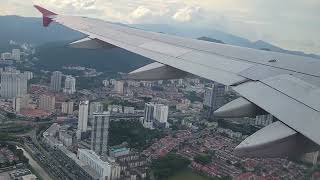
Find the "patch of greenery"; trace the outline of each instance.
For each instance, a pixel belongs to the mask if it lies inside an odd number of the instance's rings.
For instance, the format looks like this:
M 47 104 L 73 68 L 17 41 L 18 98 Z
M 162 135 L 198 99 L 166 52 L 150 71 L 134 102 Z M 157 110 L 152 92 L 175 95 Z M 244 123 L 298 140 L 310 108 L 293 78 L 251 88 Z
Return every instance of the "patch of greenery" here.
M 129 72 L 151 62 L 146 58 L 130 52 L 117 48 L 108 50 L 102 49 L 93 50 L 79 49 L 72 48 L 68 47 L 69 42 L 60 41 L 62 42 L 55 42 L 46 44 L 41 46 L 37 48 L 37 53 L 34 55 L 40 59 L 36 65 L 38 69 L 43 69 L 52 71 L 57 70 L 66 65 L 77 65 L 97 69 L 97 71 L 110 73 L 111 72 L 115 73 L 118 72 Z
M 25 125 L 15 124 L 11 124 L 8 126 L 4 127 L 0 127 L 1 134 L 2 133 L 6 134 L 10 133 L 8 134 L 21 133 L 26 133 L 32 130 L 32 126 L 30 125 Z
M 158 130 L 151 130 L 143 127 L 141 123 L 138 121 L 112 121 L 110 122 L 109 135 L 109 145 L 111 146 L 118 145 L 124 142 L 127 142 L 130 148 L 139 149 L 137 150 L 142 150 L 148 147 L 153 143 L 154 139 L 159 139 L 163 137 L 164 136 L 163 132 L 162 132 Z
M 175 175 L 168 178 L 170 180 L 211 180 L 211 179 L 197 174 L 197 173 L 192 172 L 191 170 L 187 169 L 188 170 L 184 170 L 175 174 Z
M 119 105 L 129 107 L 134 107 L 136 109 L 144 109 L 144 103 L 134 103 L 130 102 L 127 100 L 122 100 L 118 98 L 110 98 L 106 99 L 103 103 L 104 107 L 104 109 L 107 109 L 109 105 Z
M 49 128 L 50 126 L 50 124 L 40 124 L 42 125 L 38 125 L 38 127 L 36 129 L 36 134 L 38 135 L 42 132 Z
M 11 141 L 17 141 L 18 139 L 16 137 L 12 136 L 7 133 L 1 132 L 0 135 L 0 142 Z
M 194 161 L 200 164 L 204 165 L 208 164 L 212 162 L 212 157 L 210 155 L 202 154 L 200 155 L 198 155 L 194 157 Z
M 181 171 L 175 174 L 175 175 L 168 178 L 170 180 L 232 180 L 232 178 L 230 177 L 221 177 L 223 178 L 215 177 L 211 177 L 202 173 L 198 173 L 191 170 L 192 169 L 187 169 L 182 171 Z
M 192 91 L 190 92 L 189 92 L 185 94 L 186 98 L 192 102 L 199 101 L 200 101 L 201 103 L 202 99 L 196 92 Z
M 76 79 L 77 84 L 77 88 L 82 89 L 90 89 L 97 88 L 102 86 L 102 83 L 101 83 L 105 78 L 103 76 L 99 76 L 97 77 L 81 77 Z
M 164 87 L 160 86 L 153 86 L 150 88 L 154 91 L 164 91 Z
M 226 129 L 230 129 L 236 132 L 240 132 L 245 135 L 250 135 L 257 131 L 258 129 L 259 131 L 259 129 L 251 125 L 243 124 L 236 124 L 231 122 L 227 120 L 221 119 L 217 119 L 219 127 L 226 128 Z
M 145 102 L 151 102 L 152 98 L 150 97 L 138 97 L 138 99 L 141 99 Z
M 9 112 L 8 111 L 7 116 L 9 119 L 15 119 L 16 118 L 16 114 Z
M 28 158 L 24 156 L 23 151 L 21 149 L 17 149 L 16 145 L 7 143 L 1 143 L 1 147 L 7 147 L 11 152 L 12 150 L 13 154 L 17 156 L 19 160 L 18 161 L 14 161 L 10 164 L 4 164 L 8 166 L 14 165 L 19 163 L 23 163 L 26 164 L 30 161 L 29 160 Z
M 185 158 L 180 155 L 172 153 L 170 153 L 166 156 L 161 158 L 154 161 L 153 161 L 151 166 L 154 177 L 158 180 L 162 180 L 167 179 L 171 176 L 172 176 L 179 171 L 183 171 L 182 170 L 187 168 L 191 162 L 189 159 Z

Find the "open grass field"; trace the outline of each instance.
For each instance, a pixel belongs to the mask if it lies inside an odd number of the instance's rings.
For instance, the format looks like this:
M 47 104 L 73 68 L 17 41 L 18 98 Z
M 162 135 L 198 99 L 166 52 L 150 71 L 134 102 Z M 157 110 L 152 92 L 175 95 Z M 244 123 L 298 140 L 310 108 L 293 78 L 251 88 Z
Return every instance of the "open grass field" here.
M 184 170 L 186 171 L 182 171 L 173 176 L 168 179 L 169 180 L 210 180 L 209 178 L 201 176 L 195 173 L 190 170 Z

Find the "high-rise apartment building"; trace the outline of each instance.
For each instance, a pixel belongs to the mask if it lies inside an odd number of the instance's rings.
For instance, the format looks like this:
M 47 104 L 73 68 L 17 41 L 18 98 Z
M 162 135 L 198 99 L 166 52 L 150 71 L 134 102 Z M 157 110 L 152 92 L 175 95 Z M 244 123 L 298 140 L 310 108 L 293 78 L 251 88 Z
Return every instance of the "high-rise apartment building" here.
M 93 113 L 92 127 L 91 146 L 91 150 L 95 151 L 98 155 L 106 155 L 108 150 L 108 132 L 109 128 L 110 112 L 105 112 L 101 113 Z
M 55 96 L 49 95 L 41 95 L 40 97 L 39 104 L 39 108 L 43 110 L 51 112 L 55 110 Z
M 226 86 L 222 85 L 223 84 L 214 83 L 212 86 L 212 88 L 208 87 L 205 90 L 204 100 L 203 104 L 208 107 L 212 107 L 213 110 L 215 110 L 219 108 L 225 104 L 225 100 L 224 98 Z
M 26 76 L 25 75 L 18 72 L 3 72 L 1 76 L 1 97 L 4 98 L 14 98 L 18 96 L 22 96 L 27 94 L 27 87 L 28 87 L 27 83 L 28 81 Z
M 21 53 L 20 49 L 13 49 L 12 51 L 12 55 L 11 55 L 13 60 L 20 61 L 21 59 Z
M 215 83 L 212 86 L 212 88 L 208 87 L 205 90 L 204 99 L 203 103 L 206 108 L 207 106 L 207 116 L 208 118 L 212 118 L 213 116 L 213 112 L 224 105 L 226 101 L 225 100 L 225 94 L 226 86 L 225 86 L 221 84 Z
M 167 124 L 168 117 L 169 107 L 165 105 L 161 104 L 147 103 L 145 105 L 144 118 L 143 123 L 144 127 L 152 129 L 152 128 L 156 127 L 163 128 L 167 127 L 168 123 Z
M 274 117 L 270 114 L 265 114 L 267 115 L 262 115 L 256 116 L 255 123 L 255 125 L 264 127 L 267 126 L 273 122 Z
M 146 128 L 151 128 L 153 127 L 153 123 L 154 113 L 155 107 L 153 103 L 146 103 L 145 106 L 144 113 L 143 126 Z
M 26 76 L 27 80 L 29 80 L 33 79 L 33 72 L 27 71 L 26 70 L 23 74 Z
M 19 113 L 21 110 L 28 107 L 30 101 L 30 97 L 27 93 L 27 95 L 16 97 L 13 101 L 13 109 L 17 112 Z
M 81 132 L 86 132 L 87 130 L 88 119 L 88 115 L 89 101 L 81 101 L 79 105 L 79 109 L 78 122 L 78 130 Z
M 74 103 L 70 101 L 68 102 L 63 102 L 61 108 L 62 106 L 61 112 L 62 110 L 62 113 L 70 115 L 74 113 L 73 112 Z
M 154 119 L 161 123 L 167 123 L 168 117 L 169 107 L 165 105 L 161 104 L 156 104 L 155 106 L 154 115 Z
M 103 112 L 103 104 L 100 102 L 94 102 L 90 103 L 90 108 L 89 112 L 91 112 L 88 114 L 93 115 L 95 113 L 99 113 Z
M 123 94 L 124 92 L 124 82 L 122 81 L 116 81 L 114 85 L 114 91 L 119 94 Z
M 74 94 L 76 91 L 76 79 L 74 77 L 70 76 L 66 76 L 65 83 L 65 88 L 64 86 L 63 92 L 65 92 L 67 94 Z
M 213 103 L 212 104 L 213 98 L 213 88 L 211 87 L 206 87 L 205 90 L 203 102 L 203 105 L 207 107 L 212 107 Z
M 61 89 L 62 73 L 63 72 L 56 71 L 54 72 L 53 73 L 51 77 L 51 86 L 50 84 L 51 90 L 52 90 L 56 92 L 59 92 Z

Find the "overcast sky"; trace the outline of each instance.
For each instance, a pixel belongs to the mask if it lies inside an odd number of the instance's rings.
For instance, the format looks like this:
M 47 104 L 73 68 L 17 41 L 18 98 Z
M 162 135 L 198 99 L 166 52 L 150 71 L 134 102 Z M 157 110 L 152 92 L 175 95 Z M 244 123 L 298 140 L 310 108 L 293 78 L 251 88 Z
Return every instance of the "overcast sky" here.
M 315 53 L 320 55 L 320 0 L 0 0 L 0 15 L 40 16 L 38 12 L 32 7 L 32 4 L 39 4 L 58 13 L 73 15 L 89 16 L 111 21 L 126 23 L 143 23 L 185 25 L 196 26 L 207 29 L 210 28 L 220 30 L 255 41 L 260 39 L 288 49 Z

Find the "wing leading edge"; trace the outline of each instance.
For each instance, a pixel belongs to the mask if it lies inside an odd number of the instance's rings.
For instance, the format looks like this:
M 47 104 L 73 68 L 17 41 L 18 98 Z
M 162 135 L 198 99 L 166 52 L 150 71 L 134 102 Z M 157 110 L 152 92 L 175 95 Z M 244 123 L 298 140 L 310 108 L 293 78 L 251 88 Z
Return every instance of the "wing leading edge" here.
M 118 47 L 154 60 L 159 63 L 147 66 L 131 73 L 131 77 L 140 77 L 137 79 L 147 79 L 151 77 L 157 80 L 157 73 L 164 79 L 172 78 L 176 75 L 182 77 L 190 74 L 202 77 L 231 87 L 237 92 L 243 96 L 247 107 L 261 111 L 261 108 L 281 121 L 281 125 L 275 124 L 269 126 L 276 127 L 281 131 L 288 132 L 286 135 L 279 133 L 279 136 L 272 136 L 272 138 L 264 138 L 265 141 L 261 141 L 261 136 L 271 137 L 270 131 L 268 127 L 252 135 L 248 140 L 238 146 L 237 150 L 244 155 L 261 156 L 271 156 L 258 150 L 265 146 L 277 148 L 278 145 L 283 153 L 277 154 L 277 156 L 296 154 L 293 149 L 301 144 L 291 142 L 308 142 L 309 148 L 304 148 L 305 152 L 316 149 L 320 143 L 320 109 L 320 105 L 316 99 L 320 93 L 320 61 L 310 58 L 285 54 L 257 50 L 221 44 L 212 43 L 198 40 L 178 37 L 160 33 L 148 32 L 126 26 L 83 17 L 62 16 L 37 6 L 37 8 L 49 22 L 43 25 L 48 26 L 52 20 L 65 26 L 88 35 L 87 41 L 78 41 L 76 45 L 82 47 L 89 47 L 92 43 L 96 47 Z M 290 144 L 290 149 L 278 144 L 284 141 Z M 233 109 L 240 109 L 233 107 L 241 101 L 232 104 Z M 87 42 L 84 46 L 78 42 Z M 164 71 L 169 73 L 162 73 L 158 71 Z M 231 114 L 236 114 L 229 109 Z M 224 107 L 224 111 L 229 110 Z M 303 152 L 299 147 L 299 152 Z M 292 139 L 298 137 L 300 139 Z

